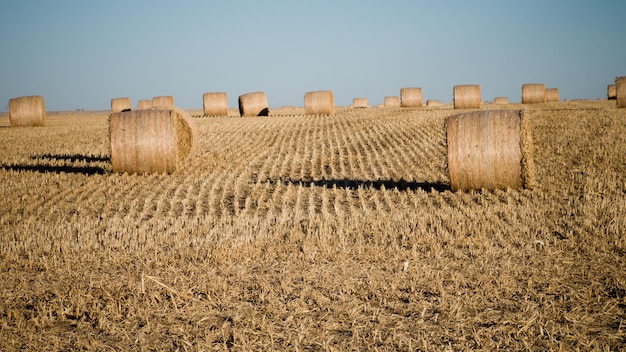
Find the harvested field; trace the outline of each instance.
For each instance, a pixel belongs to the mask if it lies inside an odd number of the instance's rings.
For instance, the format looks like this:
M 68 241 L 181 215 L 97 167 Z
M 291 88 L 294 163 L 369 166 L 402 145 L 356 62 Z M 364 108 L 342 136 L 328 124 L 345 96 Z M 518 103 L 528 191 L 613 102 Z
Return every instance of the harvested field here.
M 625 350 L 626 341 L 626 109 L 617 109 L 613 101 L 486 105 L 482 109 L 522 109 L 531 120 L 538 185 L 532 190 L 450 192 L 447 168 L 445 118 L 463 111 L 449 105 L 436 108 L 338 109 L 334 116 L 276 115 L 260 118 L 217 117 L 196 119 L 196 150 L 174 174 L 133 175 L 112 173 L 108 145 L 108 112 L 47 114 L 47 128 L 10 128 L 8 115 L 0 115 L 0 289 L 0 345 L 7 350 L 422 350 Z

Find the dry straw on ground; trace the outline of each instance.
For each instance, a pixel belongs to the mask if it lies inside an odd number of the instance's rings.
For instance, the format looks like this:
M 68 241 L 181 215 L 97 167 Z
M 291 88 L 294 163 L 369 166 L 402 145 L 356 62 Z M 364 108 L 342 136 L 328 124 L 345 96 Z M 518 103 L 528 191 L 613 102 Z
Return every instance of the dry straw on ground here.
M 193 148 L 195 131 L 193 122 L 186 112 L 178 108 L 160 110 L 156 109 L 112 113 L 109 118 L 110 130 L 109 129 L 112 171 L 120 173 L 140 174 L 159 173 L 172 173 L 178 168 L 183 160 L 189 155 Z
M 536 185 L 532 138 L 530 128 L 521 111 L 515 110 L 486 110 L 455 115 L 448 118 L 446 123 L 448 151 L 448 169 L 450 177 L 450 186 L 453 191 L 459 190 L 486 189 L 490 190 L 511 188 L 516 189 L 524 188 L 531 189 Z
M 152 104 L 151 108 L 159 108 L 163 109 L 168 108 L 173 108 L 175 105 L 173 96 L 157 96 L 152 98 Z
M 509 98 L 507 97 L 495 97 L 493 103 L 494 104 L 500 104 L 504 105 L 509 104 Z
M 549 102 L 558 102 L 560 101 L 559 90 L 558 88 L 547 88 L 546 91 L 546 101 Z
M 445 103 L 439 100 L 434 100 L 430 99 L 426 101 L 426 106 L 429 107 L 435 107 L 444 106 L 445 104 Z
M 524 104 L 543 103 L 547 101 L 546 88 L 545 84 L 541 83 L 531 83 L 527 84 L 522 84 L 522 103 Z
M 398 96 L 386 96 L 384 99 L 384 107 L 388 107 L 386 108 L 393 107 L 400 107 L 400 97 Z
M 475 109 L 480 108 L 481 104 L 481 98 L 480 85 L 472 84 L 468 85 L 458 85 L 454 86 L 454 109 Z
M 321 90 L 317 91 L 313 91 L 305 93 L 304 98 L 304 104 L 305 114 L 310 115 L 333 115 L 336 111 L 334 101 L 334 96 L 332 90 Z
M 137 105 L 137 110 L 146 110 L 152 108 L 152 103 L 153 103 L 151 99 L 144 99 L 142 100 L 138 100 Z
M 203 94 L 203 116 L 224 116 L 228 115 L 228 101 L 226 92 L 208 92 Z
M 358 97 L 360 98 L 354 98 L 353 101 L 352 107 L 355 108 L 369 108 L 368 99 L 363 97 Z
M 129 97 L 121 97 L 119 98 L 115 98 L 111 99 L 111 111 L 114 113 L 119 112 L 128 111 L 132 110 L 132 105 L 131 98 Z
M 616 98 L 616 86 L 615 84 L 611 84 L 607 86 L 607 99 L 610 100 L 615 100 Z
M 617 77 L 615 81 L 617 106 L 619 108 L 626 108 L 626 76 L 621 76 L 623 77 Z
M 401 88 L 400 93 L 401 107 L 422 107 L 423 103 L 423 99 L 422 88 L 416 87 L 408 87 L 404 88 Z
M 239 112 L 242 117 L 267 116 L 269 115 L 269 108 L 267 98 L 265 92 L 251 92 L 239 96 L 238 100 Z
M 13 127 L 46 126 L 46 109 L 44 100 L 42 96 L 23 96 L 10 99 L 9 102 L 9 113 L 11 125 Z

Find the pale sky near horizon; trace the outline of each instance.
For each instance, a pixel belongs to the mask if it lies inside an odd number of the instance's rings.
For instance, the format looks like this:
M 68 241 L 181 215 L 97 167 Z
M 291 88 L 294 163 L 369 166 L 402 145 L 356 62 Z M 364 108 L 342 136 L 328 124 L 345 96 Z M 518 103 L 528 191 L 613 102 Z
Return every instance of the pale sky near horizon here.
M 332 89 L 336 105 L 350 105 L 354 97 L 367 97 L 371 106 L 382 103 L 385 96 L 398 95 L 402 87 L 422 87 L 424 98 L 451 102 L 453 86 L 459 84 L 481 84 L 482 100 L 489 101 L 498 96 L 506 96 L 513 102 L 521 101 L 521 86 L 525 83 L 545 83 L 547 87 L 559 88 L 561 99 L 606 98 L 607 85 L 613 83 L 616 76 L 626 76 L 626 1 L 537 0 L 519 1 L 495 0 L 445 0 L 433 1 L 399 0 L 373 1 L 318 0 L 314 1 L 280 0 L 251 1 L 237 0 L 206 1 L 124 0 L 91 1 L 87 0 L 0 0 L 0 101 L 4 112 L 10 98 L 27 95 L 43 95 L 48 110 L 109 110 L 111 97 L 131 97 L 134 107 L 137 100 L 162 95 L 174 95 L 176 105 L 185 108 L 201 108 L 203 92 L 227 92 L 230 107 L 237 107 L 237 96 L 250 92 L 265 91 L 270 107 L 289 105 L 302 106 L 305 91 Z

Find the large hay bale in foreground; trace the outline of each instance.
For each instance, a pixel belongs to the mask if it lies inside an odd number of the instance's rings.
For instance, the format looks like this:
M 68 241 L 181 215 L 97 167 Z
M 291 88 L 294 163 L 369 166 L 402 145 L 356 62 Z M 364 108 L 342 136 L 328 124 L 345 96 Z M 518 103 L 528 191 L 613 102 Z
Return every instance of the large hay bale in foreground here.
M 525 104 L 543 103 L 547 101 L 546 88 L 545 84 L 539 83 L 531 83 L 527 84 L 522 84 L 522 103 Z
M 111 110 L 113 113 L 117 112 L 128 111 L 132 110 L 132 105 L 131 98 L 129 97 L 121 97 L 119 98 L 115 98 L 111 99 Z
M 559 92 L 558 88 L 547 88 L 546 91 L 546 101 L 549 102 L 559 102 L 560 100 Z
M 408 87 L 404 88 L 401 88 L 400 93 L 400 102 L 402 107 L 422 107 L 423 103 L 423 99 L 422 88 L 414 87 Z
M 203 116 L 224 116 L 228 115 L 228 101 L 226 92 L 209 92 L 203 94 Z
M 487 111 L 468 112 L 448 117 L 446 122 L 448 153 L 448 167 L 451 189 L 465 191 L 475 189 L 518 189 L 522 188 L 531 189 L 535 187 L 536 181 L 531 130 L 528 119 L 524 118 L 522 110 L 485 110 Z
M 178 108 L 158 109 L 112 113 L 109 118 L 111 158 L 113 172 L 136 174 L 163 173 L 172 173 L 179 167 L 181 163 L 193 150 L 195 130 L 190 117 L 186 112 Z
M 481 98 L 480 85 L 472 84 L 467 85 L 458 85 L 454 86 L 453 92 L 454 100 L 454 109 L 473 109 L 480 108 L 481 104 Z
M 46 120 L 46 109 L 44 100 L 42 96 L 23 96 L 21 97 L 11 98 L 9 101 L 9 114 L 11 126 L 14 127 L 45 126 Z
M 238 101 L 240 116 L 244 117 L 265 116 L 269 116 L 269 110 L 267 98 L 264 92 L 253 92 L 245 94 L 239 96 Z
M 388 108 L 391 107 L 400 107 L 400 97 L 398 96 L 386 96 L 384 99 L 384 107 Z
M 334 96 L 332 90 L 321 90 L 317 91 L 313 91 L 305 93 L 304 98 L 304 104 L 305 114 L 310 115 L 333 115 L 336 111 L 334 101 Z
M 504 105 L 509 104 L 509 98 L 507 97 L 495 97 L 493 103 L 493 104 Z
M 152 104 L 151 108 L 158 108 L 162 109 L 173 108 L 175 105 L 173 96 L 157 96 L 152 98 Z
M 352 107 L 355 108 L 369 108 L 368 99 L 366 98 L 360 97 L 362 98 L 353 98 L 353 103 Z
M 145 99 L 143 100 L 138 100 L 137 105 L 137 110 L 146 110 L 152 108 L 152 103 L 154 102 L 150 99 Z
M 619 108 L 626 108 L 626 76 L 621 76 L 623 77 L 617 77 L 615 81 L 617 106 Z
M 616 86 L 615 84 L 611 84 L 607 86 L 607 99 L 610 100 L 615 100 L 616 98 Z

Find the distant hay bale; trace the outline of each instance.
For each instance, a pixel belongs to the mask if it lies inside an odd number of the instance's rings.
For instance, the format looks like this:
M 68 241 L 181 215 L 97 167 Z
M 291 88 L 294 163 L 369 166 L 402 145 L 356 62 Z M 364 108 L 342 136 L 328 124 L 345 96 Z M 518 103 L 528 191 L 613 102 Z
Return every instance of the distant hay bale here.
M 481 98 L 480 85 L 470 84 L 468 85 L 458 85 L 454 86 L 454 109 L 473 109 L 480 108 L 481 104 Z
M 493 103 L 493 104 L 504 105 L 509 104 L 509 98 L 507 97 L 495 97 Z
M 137 103 L 137 110 L 146 110 L 152 108 L 152 103 L 154 102 L 150 99 L 145 99 L 143 100 L 139 100 Z
M 401 88 L 400 93 L 400 102 L 402 107 L 422 107 L 423 101 L 422 88 L 414 87 L 407 87 L 405 88 Z
M 304 102 L 305 114 L 310 115 L 331 115 L 335 114 L 335 108 L 333 92 L 330 90 L 322 90 L 318 91 L 313 91 L 305 93 L 304 98 Z
M 521 110 L 487 110 L 463 113 L 448 117 L 446 122 L 448 153 L 448 170 L 450 177 L 450 183 L 452 191 L 461 190 L 465 191 L 475 189 L 518 189 L 522 188 L 531 189 L 536 186 L 536 173 L 533 158 L 533 144 L 530 123 Z
M 228 101 L 226 92 L 209 92 L 203 94 L 203 116 L 209 116 L 213 115 L 216 116 L 224 116 L 228 115 Z
M 194 146 L 195 130 L 191 117 L 183 110 L 175 107 L 170 109 L 157 109 L 112 113 L 109 118 L 109 127 L 112 168 L 114 172 L 134 174 L 165 173 L 171 173 L 178 169 L 182 162 L 192 151 Z
M 9 101 L 9 114 L 11 126 L 15 127 L 46 126 L 46 109 L 44 100 L 42 96 L 23 96 L 21 97 L 11 98 Z
M 617 106 L 619 108 L 626 108 L 626 76 L 621 76 L 623 77 L 617 77 L 615 81 Z
M 400 107 L 400 97 L 398 96 L 386 96 L 384 99 L 384 107 Z
M 558 88 L 547 88 L 546 91 L 546 101 L 549 102 L 559 102 L 560 100 L 559 92 Z
M 546 88 L 545 84 L 539 83 L 532 83 L 528 84 L 522 84 L 522 103 L 524 104 L 543 103 L 547 101 Z
M 267 98 L 264 92 L 253 92 L 245 94 L 239 96 L 238 101 L 240 116 L 244 117 L 263 116 L 269 116 L 269 110 Z
M 430 100 L 430 99 L 426 101 L 426 106 L 429 107 L 435 107 L 444 106 L 445 104 L 445 103 L 439 100 Z
M 117 112 L 128 111 L 132 110 L 132 105 L 131 98 L 129 97 L 121 97 L 119 98 L 115 98 L 111 99 L 111 110 L 113 113 Z
M 352 103 L 353 108 L 367 108 L 369 107 L 368 100 L 367 98 L 354 98 L 353 101 L 353 105 Z
M 152 98 L 152 104 L 151 108 L 160 108 L 162 109 L 171 108 L 175 106 L 173 96 L 157 96 Z
M 607 99 L 610 100 L 615 100 L 616 98 L 616 86 L 615 84 L 611 84 L 607 86 Z

